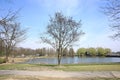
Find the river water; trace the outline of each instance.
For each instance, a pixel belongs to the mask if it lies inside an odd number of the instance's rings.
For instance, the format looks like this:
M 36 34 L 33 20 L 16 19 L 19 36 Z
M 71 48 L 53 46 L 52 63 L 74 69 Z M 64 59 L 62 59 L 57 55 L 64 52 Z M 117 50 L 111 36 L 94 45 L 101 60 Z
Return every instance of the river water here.
M 87 63 L 109 63 L 120 62 L 120 58 L 118 57 L 63 57 L 61 60 L 61 64 L 74 64 Z M 57 64 L 58 63 L 57 58 L 33 58 L 35 59 L 31 59 L 25 62 L 25 63 L 34 64 L 42 64 L 40 63 L 47 64 Z

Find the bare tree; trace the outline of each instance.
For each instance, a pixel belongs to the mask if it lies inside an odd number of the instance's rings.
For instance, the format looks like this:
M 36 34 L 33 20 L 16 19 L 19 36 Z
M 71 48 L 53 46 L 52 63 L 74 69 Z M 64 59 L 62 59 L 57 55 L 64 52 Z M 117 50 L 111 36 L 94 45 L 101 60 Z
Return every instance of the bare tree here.
M 17 13 L 16 12 L 14 13 L 9 12 L 6 16 L 1 18 L 0 21 L 0 39 L 4 42 L 5 46 L 6 61 L 8 61 L 9 54 L 10 54 L 13 49 L 17 44 L 25 39 L 25 37 L 26 29 L 21 29 L 20 23 L 16 22 L 17 14 L 16 16 Z
M 2 40 L 0 38 L 0 56 L 3 56 L 4 50 L 4 44 Z
M 69 56 L 74 57 L 75 55 L 74 49 L 71 47 L 69 50 Z
M 112 30 L 115 30 L 115 34 L 111 37 L 115 39 L 118 38 L 120 38 L 120 0 L 104 0 L 106 1 L 105 6 L 102 7 L 103 11 L 105 14 L 106 15 L 108 16 L 111 22 L 110 27 L 112 27 Z
M 58 65 L 60 65 L 61 59 L 61 58 L 63 54 L 64 49 L 68 47 L 73 45 L 75 42 L 79 40 L 80 36 L 84 34 L 84 32 L 80 29 L 81 27 L 81 21 L 77 22 L 76 21 L 71 18 L 73 17 L 66 17 L 62 15 L 62 13 L 57 12 L 54 17 L 50 17 L 50 21 L 48 22 L 50 22 L 47 27 L 46 38 L 45 36 L 41 37 L 41 40 L 46 43 L 51 45 L 51 46 L 57 50 L 58 54 Z
M 65 48 L 63 52 L 63 55 L 61 55 L 66 57 L 69 56 L 69 52 L 68 48 Z

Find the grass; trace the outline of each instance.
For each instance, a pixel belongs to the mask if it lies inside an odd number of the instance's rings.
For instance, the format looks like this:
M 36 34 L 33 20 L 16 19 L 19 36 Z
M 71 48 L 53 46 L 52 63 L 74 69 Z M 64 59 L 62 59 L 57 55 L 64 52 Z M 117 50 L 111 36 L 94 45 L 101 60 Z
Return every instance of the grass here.
M 47 77 L 33 76 L 25 76 L 11 75 L 0 75 L 0 80 L 120 80 L 120 78 L 51 78 Z
M 82 66 L 65 66 L 61 68 L 57 68 L 60 70 L 67 71 L 120 71 L 120 65 L 86 65 Z
M 0 64 L 5 63 L 6 62 L 4 58 L 0 58 Z
M 120 71 L 120 63 L 107 63 L 105 64 L 75 64 L 63 65 L 59 66 L 55 65 L 43 64 L 0 64 L 0 70 L 32 70 L 36 71 L 47 70 L 55 70 L 70 71 Z
M 32 65 L 26 64 L 4 64 L 0 65 L 0 70 L 24 70 L 28 67 L 32 67 Z
M 22 58 L 14 58 L 10 57 L 8 58 L 9 62 L 10 63 L 14 63 L 12 62 L 16 63 L 23 62 L 30 59 L 30 57 Z M 1 57 L 0 55 L 0 60 L 3 59 L 1 60 L 5 60 L 5 56 Z
M 105 64 L 77 64 L 69 65 L 65 65 L 62 67 L 57 68 L 58 70 L 69 71 L 120 71 L 120 64 L 118 63 L 107 63 Z

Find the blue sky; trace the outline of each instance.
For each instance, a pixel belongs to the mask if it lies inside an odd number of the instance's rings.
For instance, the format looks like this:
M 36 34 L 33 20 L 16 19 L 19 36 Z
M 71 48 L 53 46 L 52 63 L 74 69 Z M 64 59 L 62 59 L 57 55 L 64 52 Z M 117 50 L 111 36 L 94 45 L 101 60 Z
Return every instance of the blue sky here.
M 45 44 L 41 44 L 39 43 L 39 39 L 40 33 L 46 32 L 45 31 L 46 27 L 49 21 L 49 16 L 54 16 L 54 13 L 60 11 L 58 12 L 62 12 L 65 16 L 70 16 L 77 21 L 82 20 L 82 29 L 86 34 L 82 37 L 81 37 L 80 41 L 77 42 L 77 46 L 73 46 L 75 50 L 76 50 L 81 47 L 86 47 L 84 48 L 93 47 L 100 47 L 109 48 L 113 50 L 111 51 L 118 51 L 120 50 L 120 46 L 119 41 L 115 41 L 109 38 L 109 36 L 113 33 L 110 29 L 108 19 L 101 11 L 101 6 L 104 5 L 102 0 L 13 0 L 13 2 L 6 2 L 3 0 L 1 0 L 0 3 L 0 8 L 2 9 L 6 9 L 2 12 L 3 14 L 5 13 L 7 9 L 16 10 L 21 9 L 21 11 L 19 13 L 19 17 L 18 21 L 20 22 L 22 27 L 29 28 L 27 36 L 28 36 L 27 40 L 23 42 L 18 45 L 19 46 L 27 48 L 31 48 L 34 49 L 44 47 L 46 46 L 51 47 Z

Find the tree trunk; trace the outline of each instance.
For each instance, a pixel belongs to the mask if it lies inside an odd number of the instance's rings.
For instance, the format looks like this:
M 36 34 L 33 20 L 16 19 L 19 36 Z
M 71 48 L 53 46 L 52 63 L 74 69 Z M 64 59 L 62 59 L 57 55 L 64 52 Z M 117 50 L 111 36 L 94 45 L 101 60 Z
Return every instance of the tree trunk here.
M 8 62 L 8 55 L 6 54 L 5 62 Z
M 59 53 L 58 55 L 58 65 L 60 65 L 61 59 L 61 57 Z
M 8 62 L 9 60 L 8 59 L 9 55 L 7 50 L 7 48 L 5 52 L 6 54 L 5 61 Z
M 8 58 L 9 56 L 10 50 L 7 46 L 5 49 L 6 58 L 5 56 L 5 61 L 8 62 L 9 61 Z

